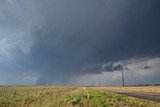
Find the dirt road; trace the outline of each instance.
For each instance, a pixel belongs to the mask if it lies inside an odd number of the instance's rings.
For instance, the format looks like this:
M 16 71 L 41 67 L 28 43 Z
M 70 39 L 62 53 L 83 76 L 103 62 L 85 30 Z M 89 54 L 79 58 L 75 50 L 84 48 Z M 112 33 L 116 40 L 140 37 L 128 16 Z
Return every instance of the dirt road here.
M 103 91 L 116 93 L 117 94 L 121 94 L 129 96 L 143 99 L 153 101 L 160 102 L 160 93 L 146 93 L 142 92 L 128 91 L 124 91 L 110 90 L 103 90 Z

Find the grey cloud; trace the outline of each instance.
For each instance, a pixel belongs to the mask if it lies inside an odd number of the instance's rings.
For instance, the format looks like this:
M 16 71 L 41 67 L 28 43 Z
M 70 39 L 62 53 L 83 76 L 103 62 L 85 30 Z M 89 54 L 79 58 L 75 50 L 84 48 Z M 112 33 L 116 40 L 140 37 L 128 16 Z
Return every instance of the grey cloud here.
M 53 0 L 55 1 L 47 0 L 46 1 L 40 0 L 29 0 L 25 1 L 13 0 L 9 4 L 4 0 L 0 0 L 0 17 L 1 15 L 0 22 L 1 22 L 0 29 L 1 34 L 0 39 L 0 43 L 4 43 L 0 47 L 4 57 L 6 53 L 10 54 L 9 60 L 25 68 L 29 68 L 26 73 L 34 72 L 39 74 L 37 84 L 43 84 L 44 80 L 48 84 L 65 84 L 69 78 L 77 75 L 101 73 L 104 69 L 100 66 L 109 62 L 114 62 L 128 58 L 149 56 L 153 57 L 160 54 L 159 29 L 160 20 L 159 7 L 159 1 L 141 0 L 143 1 L 113 0 L 103 0 L 99 1 L 95 0 L 83 0 L 77 1 L 73 0 L 65 1 Z M 5 49 L 5 43 L 1 41 L 5 39 L 10 42 Z M 115 67 L 114 70 L 119 69 L 119 67 Z
M 123 66 L 123 65 L 120 64 L 116 65 L 110 64 L 108 65 L 107 65 L 104 67 L 105 71 L 110 72 L 119 71 L 124 70 L 128 70 L 128 68 Z
M 144 68 L 145 69 L 151 69 L 153 67 L 145 65 Z

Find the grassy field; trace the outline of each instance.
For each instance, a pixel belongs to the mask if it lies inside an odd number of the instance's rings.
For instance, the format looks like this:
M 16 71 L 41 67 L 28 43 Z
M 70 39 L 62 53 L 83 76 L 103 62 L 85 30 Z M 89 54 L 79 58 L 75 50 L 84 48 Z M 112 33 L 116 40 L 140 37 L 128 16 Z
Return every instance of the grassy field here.
M 92 89 L 94 88 L 78 87 L 62 87 L 42 86 L 13 86 L 11 87 L 0 87 L 0 107 L 160 107 L 160 103 L 153 102 L 135 98 L 129 97 L 124 95 L 120 95 L 107 92 L 102 92 Z
M 129 87 L 94 87 L 94 89 L 101 90 L 117 90 L 128 91 L 132 91 L 145 92 L 156 93 L 160 93 L 160 86 L 131 86 Z

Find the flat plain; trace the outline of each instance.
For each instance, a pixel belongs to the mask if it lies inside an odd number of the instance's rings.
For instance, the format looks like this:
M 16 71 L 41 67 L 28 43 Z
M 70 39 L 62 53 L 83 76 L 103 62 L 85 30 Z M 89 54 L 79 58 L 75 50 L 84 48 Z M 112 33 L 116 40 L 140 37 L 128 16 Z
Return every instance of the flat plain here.
M 0 107 L 160 107 L 160 103 L 152 101 L 137 98 L 128 96 L 127 95 L 117 94 L 112 92 L 106 91 L 101 91 L 104 90 L 120 90 L 118 91 L 125 90 L 142 92 L 159 93 L 160 87 L 109 87 L 73 87 L 53 86 L 1 86 L 0 89 Z

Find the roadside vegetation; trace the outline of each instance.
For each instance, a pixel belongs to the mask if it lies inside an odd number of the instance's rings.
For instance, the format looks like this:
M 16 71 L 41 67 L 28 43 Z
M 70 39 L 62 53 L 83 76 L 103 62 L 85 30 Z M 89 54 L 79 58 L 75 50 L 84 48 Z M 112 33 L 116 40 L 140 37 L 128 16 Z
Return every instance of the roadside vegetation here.
M 20 87 L 14 86 L 16 87 L 0 87 L 0 107 L 160 107 L 160 103 L 153 102 L 135 98 L 130 97 L 123 95 L 113 94 L 113 93 L 97 91 L 93 89 L 84 87 L 45 87 L 41 86 L 37 87 L 27 86 L 29 87 L 22 86 L 24 87 Z

